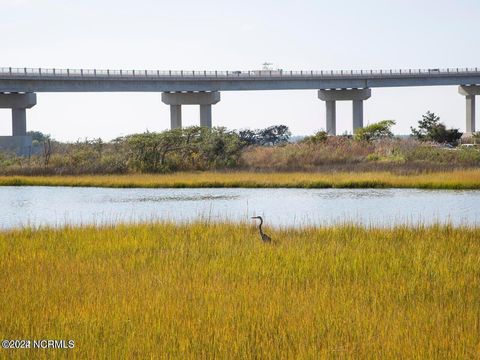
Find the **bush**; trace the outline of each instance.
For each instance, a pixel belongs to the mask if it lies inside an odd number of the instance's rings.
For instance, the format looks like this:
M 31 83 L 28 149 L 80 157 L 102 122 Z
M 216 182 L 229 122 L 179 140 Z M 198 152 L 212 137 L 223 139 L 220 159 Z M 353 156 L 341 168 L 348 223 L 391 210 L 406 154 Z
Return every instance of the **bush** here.
M 127 142 L 130 152 L 130 166 L 135 170 L 143 172 L 163 172 L 179 170 L 205 170 L 236 166 L 241 150 L 245 145 L 237 133 L 220 127 L 211 129 L 203 127 L 191 127 L 189 128 L 171 130 L 160 133 L 151 133 L 137 134 L 127 137 Z
M 458 145 L 458 140 L 464 135 L 457 129 L 446 129 L 446 126 L 440 122 L 440 117 L 437 116 L 429 111 L 424 115 L 422 115 L 422 120 L 418 120 L 418 129 L 411 127 L 412 135 L 419 140 L 424 141 L 433 141 L 439 143 L 446 143 L 454 145 Z
M 264 129 L 250 130 L 248 129 L 244 130 L 240 130 L 238 134 L 242 142 L 247 145 L 273 146 L 287 143 L 290 138 L 291 134 L 288 127 L 284 125 L 275 125 Z
M 371 124 L 365 127 L 357 129 L 355 132 L 354 139 L 361 141 L 370 141 L 379 139 L 384 138 L 392 138 L 393 136 L 391 129 L 392 126 L 395 125 L 395 121 L 391 120 L 384 120 L 379 122 Z
M 299 142 L 301 143 L 310 144 L 314 144 L 323 143 L 327 140 L 328 136 L 328 134 L 327 132 L 322 130 L 323 131 L 318 131 L 318 132 L 311 136 L 308 136 L 304 138 Z
M 219 127 L 211 129 L 199 127 L 172 130 L 159 133 L 147 133 L 131 135 L 104 142 L 100 139 L 78 141 L 73 143 L 63 143 L 51 140 L 51 155 L 48 162 L 44 153 L 28 157 L 17 156 L 12 153 L 0 152 L 0 173 L 5 174 L 33 175 L 52 174 L 113 174 L 133 172 L 166 172 L 177 171 L 238 169 L 268 171 L 356 171 L 377 170 L 398 171 L 405 173 L 439 170 L 448 170 L 461 167 L 478 167 L 480 163 L 480 151 L 475 148 L 461 148 L 449 149 L 430 143 L 413 139 L 391 139 L 387 129 L 391 122 L 380 124 L 372 124 L 363 132 L 357 132 L 356 138 L 327 136 L 325 132 L 321 131 L 295 144 L 276 141 L 276 146 L 249 145 L 238 132 Z

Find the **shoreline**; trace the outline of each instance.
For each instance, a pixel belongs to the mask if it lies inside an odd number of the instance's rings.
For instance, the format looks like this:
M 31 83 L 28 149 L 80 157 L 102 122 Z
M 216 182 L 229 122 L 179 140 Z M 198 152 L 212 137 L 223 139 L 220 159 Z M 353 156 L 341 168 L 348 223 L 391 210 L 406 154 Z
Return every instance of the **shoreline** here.
M 42 224 L 35 225 L 29 224 L 11 227 L 0 228 L 0 238 L 11 234 L 30 233 L 28 234 L 52 233 L 93 231 L 97 232 L 116 231 L 120 229 L 127 230 L 133 230 L 149 228 L 165 228 L 181 230 L 187 230 L 201 227 L 211 229 L 233 228 L 256 233 L 258 229 L 258 223 L 241 220 L 237 221 L 227 220 L 212 221 L 197 219 L 190 221 L 186 221 L 176 222 L 175 220 L 163 219 L 155 219 L 157 220 L 111 222 L 85 223 L 63 223 L 58 225 Z M 464 223 L 456 224 L 447 221 L 441 222 L 423 223 L 425 222 L 411 223 L 407 222 L 388 225 L 370 224 L 364 224 L 353 221 L 345 221 L 345 222 L 318 224 L 304 224 L 300 226 L 296 226 L 264 224 L 264 229 L 276 235 L 280 234 L 298 236 L 306 232 L 319 232 L 357 231 L 388 234 L 393 232 L 404 231 L 410 232 L 435 231 L 447 232 L 451 231 L 460 232 L 480 232 L 480 225 Z
M 58 186 L 81 187 L 130 188 L 298 188 L 302 189 L 343 188 L 352 189 L 385 188 L 399 188 L 451 190 L 475 190 L 480 189 L 480 170 L 457 170 L 449 172 L 435 172 L 423 174 L 401 175 L 388 172 L 342 172 L 328 173 L 288 172 L 274 173 L 230 172 L 226 173 L 214 172 L 185 172 L 169 174 L 140 174 L 118 175 L 81 175 L 27 176 L 5 175 L 0 177 L 0 186 Z

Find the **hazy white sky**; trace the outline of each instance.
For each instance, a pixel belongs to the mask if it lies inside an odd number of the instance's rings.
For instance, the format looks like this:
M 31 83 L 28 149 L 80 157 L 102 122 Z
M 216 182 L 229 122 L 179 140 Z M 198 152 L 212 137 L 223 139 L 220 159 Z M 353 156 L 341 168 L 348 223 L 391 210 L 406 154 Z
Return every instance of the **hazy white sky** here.
M 480 16 L 480 2 L 476 0 L 407 0 L 397 1 L 375 0 L 322 0 L 270 1 L 156 0 L 116 1 L 86 0 L 0 0 L 0 66 L 32 67 L 139 69 L 249 70 L 260 68 L 264 61 L 273 62 L 275 67 L 291 70 L 471 67 L 480 66 L 480 33 L 477 26 Z M 160 93 L 38 93 L 36 106 L 27 112 L 27 126 L 29 130 L 40 130 L 62 140 L 98 137 L 108 139 L 135 132 L 164 130 L 169 127 L 169 107 L 161 103 Z M 221 92 L 222 101 L 213 107 L 213 124 L 230 128 L 255 128 L 278 124 L 288 125 L 294 134 L 308 134 L 325 127 L 325 107 L 314 90 L 302 91 Z M 409 133 L 409 128 L 428 110 L 435 111 L 447 125 L 465 129 L 465 103 L 455 87 L 404 88 L 372 89 L 372 98 L 365 102 L 365 123 L 391 118 L 397 121 L 395 133 Z M 337 104 L 337 132 L 351 131 L 351 102 Z M 183 125 L 199 124 L 198 106 L 184 106 L 183 111 Z M 10 110 L 0 109 L 0 135 L 11 135 Z

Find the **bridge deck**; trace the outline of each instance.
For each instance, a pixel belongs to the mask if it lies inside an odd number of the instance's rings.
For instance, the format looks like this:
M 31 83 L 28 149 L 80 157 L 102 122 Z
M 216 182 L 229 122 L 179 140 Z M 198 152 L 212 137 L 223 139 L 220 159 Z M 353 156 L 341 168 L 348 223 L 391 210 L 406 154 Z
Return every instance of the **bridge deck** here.
M 377 70 L 283 71 L 274 70 L 238 71 L 182 71 L 70 69 L 13 68 L 0 68 L 0 92 L 53 92 L 154 91 L 186 91 L 263 90 L 308 89 L 356 88 L 411 86 L 468 85 L 480 84 L 480 70 L 475 68 L 423 69 Z

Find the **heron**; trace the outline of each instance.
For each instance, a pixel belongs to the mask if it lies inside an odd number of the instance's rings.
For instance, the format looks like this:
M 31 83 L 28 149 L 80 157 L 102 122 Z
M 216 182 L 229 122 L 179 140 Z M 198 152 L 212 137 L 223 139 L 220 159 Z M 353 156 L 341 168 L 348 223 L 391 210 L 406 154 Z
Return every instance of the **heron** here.
M 262 228 L 263 222 L 263 218 L 260 216 L 254 216 L 256 217 L 251 217 L 251 219 L 258 219 L 260 220 L 259 229 L 260 235 L 263 242 L 271 242 L 272 240 L 268 235 L 263 232 Z

